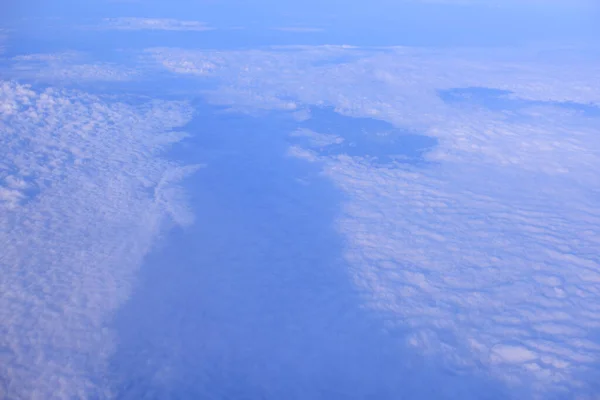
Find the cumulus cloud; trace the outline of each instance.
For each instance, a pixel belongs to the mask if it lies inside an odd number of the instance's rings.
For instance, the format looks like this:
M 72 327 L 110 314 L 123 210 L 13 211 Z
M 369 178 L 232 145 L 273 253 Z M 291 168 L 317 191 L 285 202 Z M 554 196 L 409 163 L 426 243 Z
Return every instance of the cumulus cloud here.
M 594 193 L 599 181 L 586 170 L 598 170 L 600 161 L 596 156 L 600 143 L 591 129 L 586 132 L 570 133 L 569 141 L 580 141 L 579 146 L 567 148 L 559 157 L 586 160 L 571 166 L 570 173 L 555 175 L 555 160 L 534 148 L 527 150 L 532 165 L 488 163 L 466 153 L 426 168 L 374 167 L 363 160 L 343 156 L 325 157 L 314 152 L 296 148 L 291 154 L 313 162 L 324 163 L 326 174 L 349 195 L 337 224 L 338 229 L 348 240 L 346 253 L 354 280 L 367 296 L 372 307 L 397 318 L 395 323 L 402 329 L 409 327 L 408 343 L 425 354 L 442 356 L 451 368 L 484 371 L 505 381 L 511 387 L 532 389 L 534 398 L 546 398 L 554 394 L 588 396 L 598 389 L 592 376 L 596 372 L 600 349 L 595 332 L 600 328 L 597 283 L 600 279 L 600 257 L 595 249 L 600 245 L 600 210 Z M 570 132 L 558 129 L 546 133 L 546 141 L 564 140 Z M 510 132 L 513 138 L 528 135 L 528 127 L 514 124 Z M 507 158 L 515 157 L 505 146 Z
M 546 398 L 552 393 L 588 395 L 594 391 L 594 381 L 589 381 L 589 371 L 595 370 L 600 351 L 594 332 L 599 328 L 597 282 L 600 277 L 600 259 L 594 249 L 598 246 L 600 210 L 589 196 L 590 192 L 576 183 L 525 172 L 515 167 L 499 168 L 477 163 L 446 163 L 424 170 L 371 167 L 355 160 L 340 157 L 336 160 L 316 159 L 327 164 L 326 172 L 350 195 L 337 227 L 349 240 L 346 256 L 353 268 L 354 281 L 369 295 L 372 306 L 398 318 L 396 324 L 410 327 L 408 343 L 426 354 L 440 355 L 454 368 L 483 369 L 513 386 L 533 389 L 536 398 Z
M 597 107 L 600 102 L 600 70 L 594 60 L 538 59 L 518 50 L 428 50 L 403 48 L 363 49 L 344 46 L 296 47 L 245 51 L 198 51 L 158 48 L 144 52 L 154 66 L 189 78 L 214 79 L 219 88 L 207 93 L 210 101 L 243 110 L 266 109 L 293 111 L 299 120 L 310 117 L 305 105 L 329 105 L 345 116 L 373 117 L 437 138 L 440 144 L 428 153 L 426 165 L 373 164 L 360 157 L 321 154 L 318 149 L 343 142 L 344 132 L 301 129 L 289 133 L 309 144 L 290 148 L 290 155 L 322 165 L 323 171 L 347 196 L 335 226 L 346 239 L 345 257 L 351 267 L 349 272 L 368 305 L 385 316 L 390 325 L 406 327 L 408 344 L 424 354 L 435 354 L 451 369 L 477 371 L 502 379 L 512 388 L 527 388 L 536 399 L 571 394 L 585 398 L 599 389 L 593 378 L 600 354 L 596 333 L 600 327 L 597 284 L 600 280 L 600 210 L 596 188 L 600 186 L 600 119 L 564 104 Z M 66 399 L 87 392 L 102 397 L 104 384 L 91 378 L 101 376 L 114 342 L 110 331 L 103 330 L 107 316 L 126 298 L 135 269 L 152 244 L 165 217 L 184 225 L 194 221 L 178 182 L 199 167 L 178 167 L 156 157 L 159 149 L 183 137 L 163 132 L 186 121 L 192 112 L 182 103 L 151 102 L 140 108 L 108 102 L 77 92 L 52 91 L 36 92 L 25 86 L 3 83 L 0 105 L 0 129 L 5 133 L 0 151 L 0 206 L 5 219 L 1 222 L 2 266 L 0 310 L 6 327 L 0 343 L 9 350 L 0 357 L 0 374 L 16 382 L 4 397 L 45 396 L 58 388 Z M 474 99 L 456 103 L 442 101 L 440 89 L 484 87 L 511 91 L 516 107 L 488 107 Z M 33 65 L 72 65 L 77 54 L 21 56 L 13 60 L 24 72 Z
M 186 70 L 168 68 L 174 73 L 187 73 L 219 56 L 219 67 L 210 75 L 222 85 L 209 96 L 219 102 L 258 108 L 277 108 L 283 102 L 292 102 L 298 111 L 308 104 L 333 106 L 343 115 L 378 118 L 437 138 L 440 144 L 428 154 L 425 166 L 373 165 L 363 158 L 344 155 L 323 156 L 315 147 L 326 146 L 344 135 L 343 131 L 314 132 L 305 130 L 291 133 L 309 139 L 309 148 L 291 147 L 290 155 L 322 164 L 324 173 L 348 195 L 336 227 L 347 239 L 346 258 L 353 269 L 349 272 L 371 306 L 384 313 L 389 324 L 407 328 L 409 344 L 423 353 L 440 355 L 450 369 L 482 371 L 505 381 L 510 388 L 530 390 L 534 399 L 561 396 L 588 398 L 599 390 L 593 375 L 598 373 L 600 316 L 598 284 L 600 280 L 600 209 L 598 197 L 600 158 L 600 118 L 577 111 L 577 107 L 560 107 L 565 103 L 596 108 L 600 102 L 600 72 L 596 61 L 581 62 L 560 58 L 540 61 L 521 50 L 431 50 L 396 48 L 381 50 L 301 47 L 278 50 L 220 52 L 179 50 L 175 59 L 162 49 L 154 53 L 161 64 L 186 65 Z M 439 97 L 439 89 L 483 87 L 511 90 L 518 107 L 495 109 L 476 102 L 446 103 Z
M 169 71 L 180 74 L 187 74 L 201 76 L 210 75 L 220 68 L 220 66 L 224 61 L 218 53 L 209 55 L 199 54 L 191 54 L 184 50 L 173 48 L 155 48 L 151 49 L 147 49 L 144 53 L 149 56 L 152 61 L 156 62 Z
M 180 20 L 176 19 L 156 18 L 125 17 L 121 18 L 104 18 L 102 27 L 106 29 L 125 30 L 154 30 L 177 31 L 204 31 L 212 29 L 204 23 L 197 21 Z
M 106 327 L 112 312 L 128 298 L 135 270 L 170 216 L 183 223 L 191 218 L 180 203 L 180 197 L 172 195 L 179 179 L 192 172 L 194 167 L 182 167 L 158 158 L 160 150 L 186 136 L 181 133 L 170 133 L 170 129 L 188 122 L 192 111 L 185 103 L 150 101 L 134 107 L 120 102 L 108 103 L 97 97 L 80 92 L 49 89 L 40 91 L 16 83 L 2 82 L 0 86 L 0 192 L 0 269 L 0 318 L 2 322 L 0 329 L 0 397 L 8 399 L 29 398 L 110 398 L 104 378 L 107 361 L 114 347 L 113 333 Z

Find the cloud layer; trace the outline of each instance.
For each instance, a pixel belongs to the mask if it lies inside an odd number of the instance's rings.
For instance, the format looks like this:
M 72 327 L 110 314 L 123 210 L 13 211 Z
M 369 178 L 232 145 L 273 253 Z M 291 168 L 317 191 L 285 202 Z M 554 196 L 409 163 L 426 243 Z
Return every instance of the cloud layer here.
M 335 227 L 345 240 L 344 255 L 350 266 L 349 272 L 365 303 L 392 326 L 407 331 L 407 344 L 423 355 L 435 355 L 449 371 L 501 379 L 516 393 L 530 392 L 532 399 L 574 394 L 586 399 L 598 392 L 599 329 L 600 213 L 598 198 L 600 156 L 599 119 L 577 110 L 600 105 L 600 70 L 594 61 L 585 62 L 524 50 L 359 49 L 346 46 L 301 46 L 245 51 L 195 51 L 166 48 L 149 49 L 143 53 L 143 74 L 150 67 L 188 79 L 214 80 L 214 89 L 205 92 L 211 103 L 231 105 L 237 111 L 280 110 L 306 120 L 311 114 L 309 105 L 330 106 L 347 117 L 372 117 L 437 139 L 439 145 L 427 154 L 424 165 L 374 164 L 366 158 L 317 151 L 344 139 L 344 131 L 295 130 L 289 135 L 308 138 L 310 147 L 292 146 L 288 155 L 313 162 L 347 195 Z M 128 297 L 137 266 L 153 245 L 166 218 L 182 225 L 193 221 L 177 182 L 199 166 L 182 167 L 160 159 L 159 152 L 185 135 L 168 132 L 191 118 L 192 111 L 186 103 L 149 101 L 133 106 L 79 92 L 50 89 L 38 90 L 6 81 L 0 85 L 0 219 L 1 315 L 0 398 L 111 398 L 104 379 L 107 360 L 115 347 L 114 333 L 106 328 L 106 321 Z M 95 64 L 76 54 L 29 55 L 13 58 L 12 74 L 61 82 L 74 80 L 125 81 L 139 75 L 113 64 Z M 199 22 L 166 19 L 120 18 L 104 20 L 103 29 L 201 31 L 208 28 Z M 438 93 L 457 88 L 467 93 L 473 87 L 511 91 L 517 107 L 494 109 L 470 98 L 458 103 L 445 102 Z
M 362 157 L 325 156 L 311 149 L 291 147 L 290 155 L 322 163 L 325 174 L 349 196 L 338 222 L 338 231 L 347 238 L 346 258 L 352 266 L 351 274 L 369 304 L 401 329 L 409 329 L 408 344 L 425 354 L 440 355 L 451 371 L 477 371 L 500 379 L 519 393 L 527 390 L 532 398 L 572 395 L 588 398 L 598 391 L 597 378 L 600 349 L 597 333 L 600 326 L 597 283 L 600 279 L 598 191 L 600 159 L 599 119 L 578 109 L 596 109 L 600 101 L 598 65 L 555 57 L 551 63 L 518 51 L 422 50 L 401 48 L 374 50 L 337 47 L 297 47 L 279 51 L 210 52 L 155 49 L 151 52 L 160 65 L 175 73 L 194 74 L 200 69 L 221 83 L 221 87 L 209 94 L 212 101 L 250 111 L 263 108 L 305 111 L 306 104 L 331 105 L 344 115 L 376 118 L 438 138 L 440 144 L 429 154 L 426 166 L 374 165 Z M 515 109 L 492 109 L 479 102 L 446 103 L 438 96 L 441 89 L 484 87 L 513 91 Z M 344 136 L 344 131 L 311 132 L 312 138 Z
M 36 79 L 55 84 L 72 85 L 91 82 L 123 82 L 132 80 L 140 74 L 137 70 L 106 62 L 94 62 L 89 59 L 89 55 L 77 52 L 65 52 L 61 53 L 39 53 L 16 56 L 10 59 L 10 68 L 5 72 L 17 78 Z
M 184 124 L 190 117 L 191 110 L 183 103 L 149 102 L 135 107 L 120 103 L 108 103 L 99 98 L 83 93 L 48 89 L 40 92 L 15 83 L 1 82 L 0 87 L 0 129 L 3 133 L 0 148 L 0 246 L 3 250 L 0 259 L 2 274 L 0 278 L 0 317 L 3 321 L 0 338 L 0 398 L 110 398 L 103 380 L 105 364 L 114 347 L 114 336 L 105 324 L 112 313 L 129 295 L 135 270 L 152 245 L 169 214 L 179 223 L 189 222 L 190 216 L 182 211 L 175 187 L 178 178 L 192 171 L 161 160 L 157 155 L 164 147 L 182 139 L 182 134 L 169 133 L 170 128 Z
M 120 18 L 104 18 L 102 27 L 106 29 L 124 30 L 128 30 L 132 31 L 137 30 L 153 30 L 176 31 L 204 31 L 212 29 L 201 22 L 195 21 L 191 21 L 163 18 L 152 18 L 130 17 L 124 17 Z

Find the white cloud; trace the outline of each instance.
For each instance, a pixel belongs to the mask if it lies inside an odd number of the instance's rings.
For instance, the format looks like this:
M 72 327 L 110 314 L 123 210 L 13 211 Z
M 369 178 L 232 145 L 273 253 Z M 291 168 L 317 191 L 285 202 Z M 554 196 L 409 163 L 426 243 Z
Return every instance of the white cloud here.
M 173 73 L 215 79 L 221 87 L 207 94 L 211 101 L 244 110 L 267 109 L 296 110 L 300 119 L 306 104 L 333 105 L 342 115 L 374 117 L 436 137 L 440 143 L 429 155 L 427 167 L 374 166 L 357 157 L 318 155 L 317 148 L 341 142 L 345 132 L 294 131 L 290 135 L 306 137 L 311 148 L 292 147 L 289 154 L 322 163 L 324 173 L 348 195 L 336 226 L 346 239 L 350 273 L 370 307 L 385 314 L 389 323 L 409 328 L 408 343 L 426 354 L 437 354 L 448 366 L 503 379 L 511 388 L 530 388 L 538 399 L 565 393 L 586 397 L 596 389 L 589 376 L 597 371 L 600 346 L 594 336 L 600 327 L 597 284 L 600 280 L 600 209 L 595 188 L 600 187 L 600 120 L 557 106 L 557 102 L 600 103 L 600 79 L 598 63 L 557 57 L 537 59 L 534 50 L 424 50 L 403 48 L 363 49 L 340 46 L 301 46 L 271 50 L 218 52 L 159 48 L 146 51 L 152 63 Z M 100 99 L 80 93 L 56 91 L 37 93 L 26 87 L 4 83 L 0 105 L 0 130 L 5 133 L 0 151 L 0 206 L 5 219 L 0 226 L 0 246 L 7 249 L 0 257 L 4 273 L 0 279 L 2 321 L 9 321 L 9 332 L 0 337 L 8 352 L 1 356 L 0 366 L 18 366 L 0 373 L 18 383 L 11 390 L 25 398 L 37 393 L 42 397 L 59 385 L 65 398 L 81 392 L 99 394 L 103 385 L 89 377 L 100 376 L 113 346 L 111 332 L 103 330 L 105 319 L 126 298 L 136 266 L 150 247 L 164 217 L 185 225 L 193 220 L 177 181 L 198 167 L 181 168 L 156 158 L 157 149 L 181 139 L 181 135 L 158 133 L 184 123 L 192 111 L 180 103 L 151 103 L 141 108 L 103 103 Z M 521 110 L 488 109 L 477 104 L 451 105 L 440 100 L 437 90 L 475 86 L 511 90 L 519 101 L 536 104 Z M 91 63 L 71 53 L 60 55 L 28 55 L 13 59 L 22 73 L 42 64 L 59 76 L 111 76 L 81 72 Z M 86 354 L 91 362 L 74 359 L 73 354 Z
M 220 64 L 224 61 L 219 57 L 218 53 L 208 57 L 200 54 L 198 57 L 183 50 L 167 48 L 146 49 L 145 53 L 151 58 L 153 62 L 157 62 L 170 72 L 202 76 L 213 74 L 216 70 L 220 68 Z
M 164 49 L 153 52 L 156 59 L 174 73 L 187 73 L 218 58 L 218 67 L 210 73 L 222 86 L 210 94 L 211 100 L 250 109 L 275 108 L 286 102 L 301 110 L 305 104 L 332 105 L 343 115 L 379 118 L 436 137 L 440 143 L 428 156 L 427 166 L 374 166 L 355 156 L 320 156 L 319 152 L 294 146 L 289 154 L 322 163 L 326 175 L 348 195 L 337 226 L 347 240 L 346 257 L 352 267 L 351 275 L 371 306 L 384 313 L 389 324 L 407 327 L 409 344 L 425 353 L 440 355 L 449 368 L 494 376 L 516 391 L 520 388 L 531 390 L 533 399 L 566 395 L 589 399 L 599 387 L 591 377 L 598 373 L 600 314 L 600 254 L 600 206 L 596 187 L 600 187 L 600 119 L 558 106 L 560 102 L 600 105 L 600 76 L 597 61 L 572 60 L 559 57 L 538 59 L 535 49 L 454 50 L 393 48 L 375 50 L 334 47 L 300 47 L 278 50 L 217 52 L 178 50 L 175 59 Z M 532 106 L 495 110 L 478 104 L 448 105 L 438 97 L 438 90 L 458 87 L 484 87 L 511 90 L 518 101 Z M 300 133 L 323 145 L 333 137 L 306 131 Z
M 596 250 L 600 244 L 600 209 L 590 196 L 591 188 L 582 187 L 576 183 L 524 171 L 517 167 L 495 167 L 491 165 L 447 162 L 427 169 L 374 168 L 347 158 L 327 161 L 327 174 L 350 195 L 337 226 L 349 241 L 346 256 L 353 268 L 354 281 L 369 297 L 373 307 L 397 318 L 395 324 L 409 328 L 409 344 L 427 354 L 440 355 L 451 365 L 491 374 L 513 387 L 530 387 L 536 394 L 535 398 L 547 398 L 552 393 L 588 395 L 595 389 L 586 374 L 595 369 L 600 352 L 594 333 L 600 326 L 597 283 L 600 278 L 600 258 Z
M 190 119 L 192 110 L 184 103 L 154 101 L 135 107 L 120 103 L 107 103 L 99 98 L 83 93 L 49 89 L 37 93 L 29 87 L 3 81 L 0 85 L 0 213 L 0 269 L 0 318 L 2 322 L 0 345 L 1 398 L 110 398 L 103 380 L 107 361 L 115 345 L 113 334 L 106 326 L 112 312 L 128 298 L 136 268 L 152 245 L 169 215 L 179 222 L 189 222 L 190 215 L 185 212 L 176 193 L 176 180 L 193 171 L 158 158 L 161 149 L 182 139 L 183 133 L 168 133 L 172 127 L 180 126 Z
M 383 48 L 378 52 L 369 49 L 349 48 L 345 46 L 321 46 L 313 47 L 293 46 L 281 51 L 257 50 L 221 52 L 158 48 L 148 51 L 155 59 L 172 72 L 198 74 L 210 72 L 225 84 L 241 90 L 258 86 L 263 94 L 278 93 L 289 90 L 311 105 L 319 101 L 335 101 L 344 96 L 356 108 L 359 102 L 352 97 L 366 98 L 372 103 L 381 98 L 378 108 L 384 106 L 383 101 L 401 102 L 404 108 L 414 102 L 414 107 L 439 106 L 439 101 L 435 90 L 456 87 L 480 86 L 511 90 L 519 97 L 530 100 L 555 101 L 569 101 L 581 103 L 600 103 L 600 78 L 596 62 L 582 63 L 559 59 L 536 61 L 537 48 L 525 48 L 510 52 L 504 49 L 484 50 L 427 50 L 401 47 Z M 408 118 L 390 105 L 390 118 Z M 351 62 L 337 63 L 337 58 L 352 57 Z M 416 113 L 415 117 L 423 117 L 422 113 Z M 328 85 L 326 79 L 335 79 Z M 340 85 L 346 90 L 339 92 Z M 540 53 L 549 51 L 541 48 Z
M 104 18 L 102 27 L 106 29 L 127 30 L 155 30 L 178 31 L 204 31 L 213 29 L 201 22 L 197 21 L 179 20 L 175 19 L 155 18 L 123 17 L 125 18 Z
M 6 73 L 12 75 L 21 79 L 25 78 L 42 80 L 55 83 L 76 83 L 100 81 L 119 82 L 128 81 L 139 75 L 139 71 L 132 68 L 126 68 L 113 63 L 99 62 L 93 62 L 85 53 L 71 52 L 66 52 L 62 53 L 47 53 L 25 54 L 11 58 L 11 67 Z
M 314 147 L 324 147 L 335 144 L 339 144 L 344 141 L 343 137 L 335 135 L 329 134 L 318 133 L 308 129 L 299 129 L 291 133 L 290 132 L 290 137 L 300 137 L 308 139 L 309 146 Z
M 582 7 L 595 6 L 594 0 L 516 0 L 407 0 L 410 2 L 416 2 L 438 4 L 461 5 L 480 5 L 496 7 L 525 6 L 529 5 L 540 6 L 558 6 L 567 8 Z

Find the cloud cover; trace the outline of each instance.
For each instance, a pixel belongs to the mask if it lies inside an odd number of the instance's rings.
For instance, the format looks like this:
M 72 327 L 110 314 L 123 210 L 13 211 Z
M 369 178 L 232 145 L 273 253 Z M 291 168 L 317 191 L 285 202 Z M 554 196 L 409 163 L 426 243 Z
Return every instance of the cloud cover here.
M 291 148 L 291 155 L 320 162 L 324 173 L 349 196 L 336 227 L 347 240 L 346 257 L 352 267 L 350 273 L 367 303 L 394 324 L 410 327 L 409 344 L 423 353 L 440 355 L 451 371 L 477 370 L 529 389 L 539 398 L 559 393 L 575 393 L 588 398 L 597 391 L 598 322 L 598 211 L 599 163 L 598 120 L 554 103 L 600 104 L 598 65 L 554 60 L 549 64 L 521 54 L 388 48 L 375 51 L 344 46 L 325 46 L 224 52 L 156 48 L 147 51 L 154 65 L 176 74 L 213 79 L 221 86 L 207 94 L 211 101 L 246 111 L 268 109 L 305 111 L 306 104 L 333 105 L 341 113 L 352 116 L 370 116 L 424 132 L 440 140 L 424 168 L 373 165 L 360 157 L 324 156 L 304 148 Z M 8 321 L 1 335 L 6 352 L 1 356 L 2 396 L 45 398 L 59 387 L 58 396 L 111 397 L 100 377 L 114 345 L 113 333 L 104 328 L 106 319 L 127 297 L 136 266 L 150 247 L 167 215 L 179 223 L 189 222 L 191 215 L 180 203 L 176 180 L 195 169 L 182 169 L 157 158 L 157 152 L 182 136 L 163 132 L 188 120 L 192 111 L 182 103 L 151 102 L 135 107 L 80 93 L 52 90 L 38 92 L 14 83 L 3 83 L 0 103 L 2 127 L 0 202 L 3 216 L 0 241 L 7 250 L 0 258 L 5 275 L 0 278 L 2 321 Z M 541 103 L 515 110 L 491 110 L 477 103 L 447 104 L 438 97 L 439 89 L 486 87 L 510 90 L 519 101 Z M 40 64 L 49 65 L 47 76 L 109 80 L 115 76 L 56 56 L 31 55 L 14 59 L 23 74 Z M 149 25 L 178 30 L 178 23 L 124 21 L 121 29 L 146 29 Z M 310 134 L 326 146 L 318 131 Z
M 189 223 L 191 216 L 185 212 L 176 188 L 177 179 L 193 171 L 194 167 L 183 168 L 160 159 L 160 150 L 184 137 L 182 133 L 168 133 L 171 128 L 184 124 L 190 117 L 190 109 L 185 103 L 150 101 L 138 106 L 108 101 L 84 93 L 51 89 L 36 91 L 29 87 L 5 81 L 0 84 L 0 160 L 0 245 L 1 249 L 0 308 L 2 324 L 0 330 L 0 397 L 37 399 L 104 398 L 111 396 L 103 379 L 107 360 L 113 350 L 114 338 L 106 324 L 112 313 L 129 295 L 135 271 L 170 216 L 178 223 Z
M 214 67 L 206 73 L 221 82 L 221 87 L 208 94 L 212 101 L 252 112 L 263 108 L 302 110 L 306 104 L 331 105 L 344 115 L 379 118 L 436 137 L 440 144 L 428 156 L 425 166 L 374 165 L 363 157 L 325 156 L 311 149 L 292 147 L 289 155 L 322 163 L 324 173 L 348 195 L 336 227 L 347 238 L 346 257 L 352 267 L 350 272 L 368 304 L 383 314 L 390 325 L 408 331 L 407 343 L 425 354 L 440 356 L 448 369 L 455 371 L 478 371 L 506 382 L 516 395 L 525 389 L 533 399 L 568 395 L 591 400 L 598 391 L 600 344 L 597 337 L 600 327 L 597 284 L 600 279 L 600 236 L 599 177 L 596 172 L 600 166 L 600 117 L 578 111 L 578 107 L 599 107 L 600 91 L 597 65 L 546 54 L 543 58 L 524 51 L 383 49 L 376 51 L 329 46 L 288 48 L 284 51 L 211 52 L 155 49 L 151 52 L 160 65 L 175 73 L 194 74 L 209 62 Z M 446 103 L 438 96 L 440 90 L 474 87 L 510 90 L 519 107 L 496 110 L 478 102 Z

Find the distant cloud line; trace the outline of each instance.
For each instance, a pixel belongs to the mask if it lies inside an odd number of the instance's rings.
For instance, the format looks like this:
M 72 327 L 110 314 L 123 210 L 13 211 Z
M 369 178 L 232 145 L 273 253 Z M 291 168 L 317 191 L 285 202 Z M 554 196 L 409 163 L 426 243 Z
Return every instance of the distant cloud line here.
M 162 18 L 121 17 L 123 18 L 105 18 L 101 27 L 106 29 L 125 30 L 133 31 L 138 30 L 153 30 L 176 31 L 207 31 L 213 29 L 200 21 L 184 20 Z

